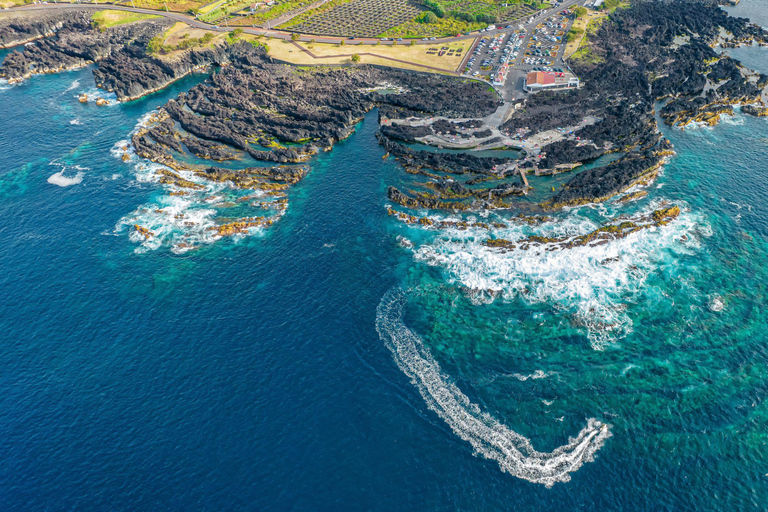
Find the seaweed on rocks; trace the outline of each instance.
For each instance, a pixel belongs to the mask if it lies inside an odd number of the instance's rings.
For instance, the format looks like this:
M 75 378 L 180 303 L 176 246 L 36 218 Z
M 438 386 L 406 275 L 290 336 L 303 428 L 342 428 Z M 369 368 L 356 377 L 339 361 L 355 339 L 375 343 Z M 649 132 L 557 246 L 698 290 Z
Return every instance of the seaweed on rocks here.
M 619 160 L 602 167 L 597 167 L 580 172 L 565 184 L 562 190 L 553 197 L 549 206 L 556 207 L 577 205 L 592 202 L 604 201 L 642 182 L 653 178 L 663 163 L 664 156 L 652 150 L 648 150 L 644 152 L 634 152 Z

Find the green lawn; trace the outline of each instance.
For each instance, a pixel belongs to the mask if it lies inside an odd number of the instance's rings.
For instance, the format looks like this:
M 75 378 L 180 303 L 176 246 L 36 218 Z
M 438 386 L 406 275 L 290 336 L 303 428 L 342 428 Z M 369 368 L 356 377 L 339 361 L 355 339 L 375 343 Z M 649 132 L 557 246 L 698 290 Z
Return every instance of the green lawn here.
M 99 11 L 93 14 L 92 21 L 95 27 L 99 29 L 105 29 L 142 20 L 160 18 L 160 16 L 154 15 L 132 13 L 123 11 L 106 10 L 104 11 Z

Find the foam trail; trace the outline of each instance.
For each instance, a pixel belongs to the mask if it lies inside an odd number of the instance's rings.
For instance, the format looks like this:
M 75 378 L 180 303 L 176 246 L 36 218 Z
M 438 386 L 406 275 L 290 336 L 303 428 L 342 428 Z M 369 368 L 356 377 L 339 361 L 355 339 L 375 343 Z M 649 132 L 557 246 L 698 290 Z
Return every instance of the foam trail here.
M 377 309 L 376 327 L 379 334 L 393 354 L 397 364 L 417 388 L 429 407 L 439 415 L 459 437 L 470 443 L 477 453 L 487 458 L 498 462 L 501 470 L 519 478 L 550 487 L 556 483 L 570 481 L 570 473 L 577 470 L 585 463 L 593 460 L 593 455 L 611 435 L 609 426 L 593 418 L 588 420 L 587 424 L 575 438 L 571 438 L 568 443 L 546 454 L 535 450 L 528 439 L 508 428 L 469 400 L 441 369 L 419 336 L 409 329 L 402 320 L 403 307 L 406 299 L 404 291 L 392 289 L 384 296 Z

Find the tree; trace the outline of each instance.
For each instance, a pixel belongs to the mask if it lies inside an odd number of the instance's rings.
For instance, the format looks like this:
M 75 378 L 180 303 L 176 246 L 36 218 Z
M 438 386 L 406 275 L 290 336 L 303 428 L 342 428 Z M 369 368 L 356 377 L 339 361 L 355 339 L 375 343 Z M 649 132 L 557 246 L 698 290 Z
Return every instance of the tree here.
M 573 12 L 575 18 L 577 19 L 586 15 L 588 11 L 585 7 L 581 6 L 580 6 L 576 8 L 575 8 Z
M 415 46 L 416 44 L 416 40 L 414 39 L 412 39 L 410 43 L 411 46 Z
M 150 54 L 155 54 L 159 53 L 159 52 L 162 47 L 163 41 L 163 36 L 159 35 L 150 40 L 147 45 L 147 49 Z
M 345 45 L 345 41 L 342 39 L 339 43 L 340 46 L 344 46 Z
M 359 63 L 361 59 L 360 55 L 356 53 L 352 55 L 351 60 L 352 63 Z
M 242 28 L 235 28 L 230 34 L 230 40 L 232 41 L 236 41 L 237 39 L 243 35 L 244 31 Z
M 433 12 L 432 11 L 428 11 L 423 14 L 419 19 L 420 23 L 431 24 L 437 23 L 439 19 L 437 15 Z
M 300 39 L 300 35 L 297 33 L 292 33 L 290 37 L 292 41 L 297 41 Z

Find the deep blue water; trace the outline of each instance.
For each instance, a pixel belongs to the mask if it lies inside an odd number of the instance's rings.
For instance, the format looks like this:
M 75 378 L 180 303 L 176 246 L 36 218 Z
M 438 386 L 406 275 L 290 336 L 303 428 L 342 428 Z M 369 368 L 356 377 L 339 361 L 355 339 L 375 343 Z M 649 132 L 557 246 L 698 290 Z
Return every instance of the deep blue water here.
M 583 231 L 616 214 L 637 215 L 669 200 L 684 207 L 683 216 L 669 225 L 595 250 L 548 256 L 517 252 L 503 256 L 485 251 L 476 232 L 437 232 L 398 224 L 385 210 L 386 187 L 405 176 L 375 143 L 375 112 L 362 122 L 353 136 L 317 158 L 308 177 L 289 193 L 289 211 L 265 233 L 235 241 L 222 240 L 179 255 L 165 245 L 145 250 L 118 225 L 140 207 L 162 201 L 162 190 L 112 153 L 144 115 L 202 78 L 191 78 L 145 100 L 111 107 L 79 104 L 76 95 L 93 87 L 90 69 L 33 79 L 0 92 L 0 291 L 0 510 L 665 510 L 764 510 L 768 499 L 768 339 L 765 333 L 768 272 L 768 121 L 737 115 L 716 128 L 668 132 L 678 151 L 644 201 L 627 206 L 577 209 L 537 228 L 509 225 L 513 233 Z M 550 489 L 501 472 L 497 463 L 477 454 L 433 411 L 399 368 L 376 329 L 377 309 L 392 287 L 407 290 L 406 324 L 418 334 L 448 376 L 472 401 L 545 452 L 565 443 L 593 417 L 610 424 L 612 435 L 589 462 Z M 461 288 L 478 284 L 501 293 L 492 304 L 471 302 Z M 82 182 L 63 188 L 46 181 L 62 169 L 69 178 L 81 172 Z M 595 318 L 619 326 L 605 336 L 587 320 Z M 768 73 L 768 59 L 755 54 L 753 64 Z M 414 249 L 401 248 L 397 235 L 413 241 Z

